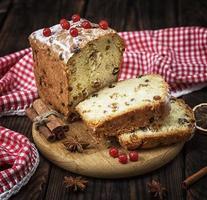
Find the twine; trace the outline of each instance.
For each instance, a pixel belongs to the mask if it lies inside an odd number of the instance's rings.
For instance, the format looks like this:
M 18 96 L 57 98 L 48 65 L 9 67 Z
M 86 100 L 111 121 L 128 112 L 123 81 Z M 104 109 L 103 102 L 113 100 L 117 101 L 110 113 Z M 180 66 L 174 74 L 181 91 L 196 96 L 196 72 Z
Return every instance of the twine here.
M 38 130 L 40 126 L 43 126 L 50 121 L 48 118 L 50 115 L 53 115 L 57 117 L 62 118 L 62 115 L 56 111 L 55 110 L 51 110 L 47 112 L 40 115 L 36 117 L 35 117 L 33 121 L 36 129 Z

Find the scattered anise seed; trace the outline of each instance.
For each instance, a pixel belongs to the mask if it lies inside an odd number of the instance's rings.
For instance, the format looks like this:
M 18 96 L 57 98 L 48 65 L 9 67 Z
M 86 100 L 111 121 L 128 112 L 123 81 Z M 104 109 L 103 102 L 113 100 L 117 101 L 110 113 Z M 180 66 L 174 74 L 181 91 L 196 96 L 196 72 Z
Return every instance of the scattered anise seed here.
M 158 180 L 152 180 L 152 182 L 147 184 L 147 186 L 151 195 L 152 195 L 151 197 L 155 199 L 162 200 L 166 199 L 167 197 L 167 192 L 166 188 L 162 186 Z
M 73 152 L 77 152 L 82 153 L 84 149 L 89 148 L 90 144 L 88 142 L 82 141 L 77 138 L 77 136 L 74 137 L 70 136 L 72 137 L 68 137 L 66 141 L 63 142 L 64 145 L 68 151 Z
M 65 176 L 64 179 L 64 181 L 65 187 L 74 191 L 76 191 L 81 190 L 81 191 L 85 190 L 86 186 L 88 182 L 88 181 L 84 179 L 80 176 L 79 177 L 75 177 L 69 176 L 70 177 Z

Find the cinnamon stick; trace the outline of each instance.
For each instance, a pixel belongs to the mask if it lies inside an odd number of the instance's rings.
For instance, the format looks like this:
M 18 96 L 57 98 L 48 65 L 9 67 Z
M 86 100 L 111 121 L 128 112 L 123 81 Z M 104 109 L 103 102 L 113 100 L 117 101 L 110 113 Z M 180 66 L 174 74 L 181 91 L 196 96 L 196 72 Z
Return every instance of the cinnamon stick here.
M 64 123 L 60 118 L 55 116 L 56 115 L 50 115 L 48 118 L 49 122 L 46 124 L 50 131 L 56 135 L 58 139 L 62 139 L 65 135 L 64 133 L 69 130 L 69 126 L 65 124 Z M 41 115 L 50 111 L 50 110 L 44 103 L 41 99 L 38 99 L 33 102 L 33 106 L 36 111 L 39 115 Z
M 204 176 L 207 175 L 207 166 L 205 167 L 204 167 L 197 172 L 188 177 L 187 179 L 183 181 L 182 186 L 185 190 L 186 189 L 191 185 L 197 181 Z
M 56 139 L 55 133 L 54 135 L 46 126 L 40 126 L 39 129 L 40 133 L 50 142 L 54 142 Z M 35 112 L 34 108 L 27 108 L 26 110 L 26 114 L 31 121 L 33 121 L 38 115 L 36 111 Z

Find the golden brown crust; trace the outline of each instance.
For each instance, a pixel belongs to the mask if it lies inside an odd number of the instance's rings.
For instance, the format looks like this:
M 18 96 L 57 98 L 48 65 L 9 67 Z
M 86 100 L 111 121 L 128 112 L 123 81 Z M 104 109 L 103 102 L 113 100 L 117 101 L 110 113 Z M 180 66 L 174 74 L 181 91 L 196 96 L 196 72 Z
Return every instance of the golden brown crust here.
M 78 96 L 78 100 L 71 97 L 70 84 L 71 79 L 70 68 L 73 65 L 71 61 L 77 58 L 81 52 L 78 52 L 73 55 L 66 64 L 63 61 L 57 53 L 52 48 L 52 47 L 42 43 L 37 40 L 30 38 L 29 39 L 31 46 L 33 50 L 34 66 L 34 72 L 39 95 L 42 100 L 56 110 L 61 113 L 68 117 L 75 112 L 75 107 L 78 103 L 86 98 L 91 92 L 87 92 Z M 120 39 L 120 46 L 121 56 L 119 60 L 119 64 L 121 64 L 122 56 L 124 49 L 124 42 L 122 38 L 116 33 L 109 33 L 94 40 L 94 42 L 102 37 L 108 37 L 106 36 L 117 37 Z M 93 92 L 97 91 L 105 86 L 110 84 L 118 79 L 118 74 L 112 78 L 99 87 L 95 88 Z M 81 79 L 80 73 L 77 78 Z M 87 45 L 80 50 L 87 48 Z
M 140 133 L 128 134 L 130 135 L 125 134 L 125 137 L 118 137 L 120 143 L 122 147 L 132 150 L 133 149 L 140 148 L 144 149 L 153 148 L 159 146 L 163 146 L 170 145 L 175 143 L 182 142 L 186 141 L 192 137 L 193 135 L 195 124 L 195 120 L 194 115 L 191 108 L 187 105 L 183 102 L 185 101 L 179 99 L 177 102 L 180 106 L 182 106 L 185 111 L 186 115 L 191 119 L 189 125 L 184 127 L 180 127 L 176 129 L 171 130 L 167 132 L 157 132 L 149 134 L 149 133 L 144 134 Z
M 33 50 L 34 67 L 34 71 L 36 82 L 36 84 L 40 98 L 59 112 L 63 113 L 65 116 L 69 112 L 68 107 L 68 98 L 69 94 L 68 89 L 68 77 L 65 70 L 65 65 L 59 60 L 57 56 L 50 48 L 45 45 L 44 45 L 37 41 L 33 42 L 33 40 L 30 40 L 30 43 Z

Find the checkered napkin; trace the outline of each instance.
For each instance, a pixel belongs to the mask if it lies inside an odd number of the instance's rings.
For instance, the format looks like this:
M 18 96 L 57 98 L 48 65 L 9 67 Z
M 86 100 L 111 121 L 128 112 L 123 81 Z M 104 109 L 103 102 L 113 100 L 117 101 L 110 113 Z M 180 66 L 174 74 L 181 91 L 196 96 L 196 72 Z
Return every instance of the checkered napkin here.
M 207 29 L 199 27 L 182 27 L 178 28 L 169 28 L 160 30 L 150 31 L 123 32 L 119 35 L 124 38 L 127 47 L 124 56 L 122 66 L 120 73 L 119 80 L 126 79 L 149 73 L 156 73 L 161 74 L 170 85 L 172 89 L 172 94 L 177 96 L 197 90 L 207 85 Z M 34 79 L 32 54 L 31 49 L 26 49 L 19 52 L 5 56 L 0 58 L 0 115 L 24 114 L 25 108 L 29 106 L 38 95 Z M 0 172 L 0 193 L 5 194 L 21 182 L 20 187 L 25 176 L 33 174 L 28 172 L 33 172 L 37 162 L 38 155 L 34 146 L 23 136 L 10 130 L 0 127 L 0 165 L 9 164 L 10 168 Z
M 9 199 L 11 195 L 19 191 L 21 187 L 27 183 L 35 171 L 38 165 L 39 161 L 39 155 L 35 147 L 26 137 L 19 133 L 10 130 L 0 126 L 0 199 L 3 200 Z M 33 76 L 32 66 L 33 62 L 32 61 L 31 49 L 26 49 L 19 52 L 0 58 L 0 116 L 4 115 L 15 114 L 23 114 L 24 108 L 31 104 L 33 100 L 37 97 L 37 90 L 35 86 L 34 75 Z

